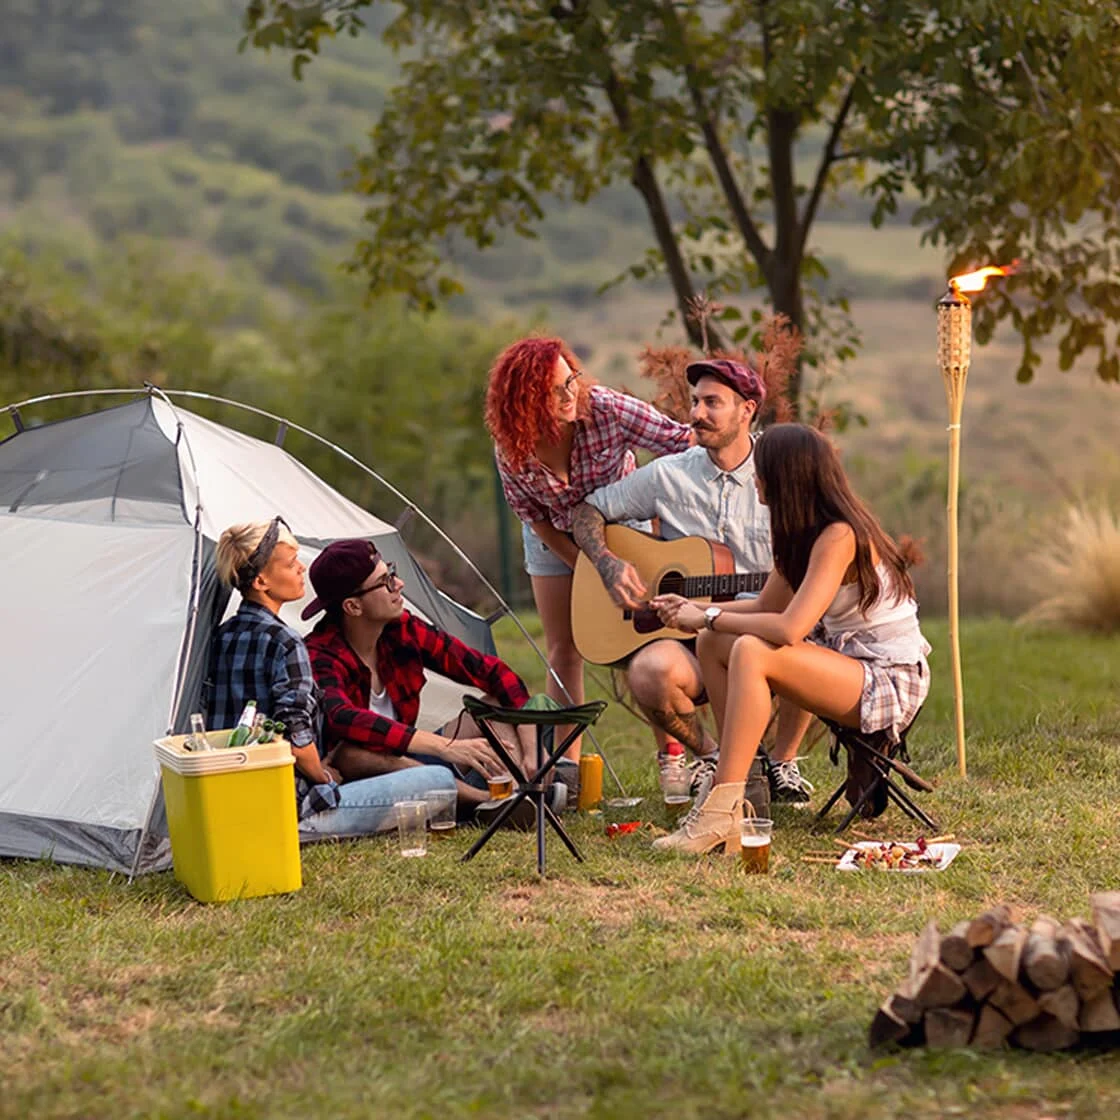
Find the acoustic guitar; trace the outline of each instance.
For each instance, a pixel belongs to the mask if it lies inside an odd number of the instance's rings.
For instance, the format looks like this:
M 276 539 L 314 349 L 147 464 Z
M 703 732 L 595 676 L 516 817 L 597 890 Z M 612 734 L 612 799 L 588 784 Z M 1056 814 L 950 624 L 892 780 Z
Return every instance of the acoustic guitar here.
M 677 594 L 696 601 L 727 601 L 744 592 L 758 592 L 766 581 L 768 573 L 735 573 L 732 553 L 725 545 L 699 537 L 685 537 L 667 542 L 623 525 L 606 525 L 606 543 L 609 550 L 634 566 L 652 597 L 661 594 Z M 605 665 L 619 661 L 645 645 L 662 638 L 687 639 L 694 635 L 664 626 L 653 608 L 623 609 L 614 604 L 591 560 L 581 551 L 574 570 L 571 606 L 571 620 L 574 644 L 585 661 Z

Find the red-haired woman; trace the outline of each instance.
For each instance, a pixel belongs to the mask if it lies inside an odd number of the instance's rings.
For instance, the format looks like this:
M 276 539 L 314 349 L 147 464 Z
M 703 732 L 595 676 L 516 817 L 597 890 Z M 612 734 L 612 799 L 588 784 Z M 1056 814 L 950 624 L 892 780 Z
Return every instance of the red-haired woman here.
M 698 658 L 720 731 L 720 755 L 710 789 L 701 791 L 679 830 L 654 842 L 656 848 L 701 854 L 720 846 L 737 851 L 743 784 L 769 718 L 771 691 L 804 709 L 865 732 L 885 730 L 893 742 L 912 721 L 929 691 L 928 644 L 920 631 L 913 585 L 900 549 L 851 489 L 834 448 L 819 431 L 799 424 L 774 424 L 755 443 L 755 482 L 760 499 L 770 510 L 774 568 L 758 598 L 710 606 L 667 595 L 653 600 L 666 624 L 699 633 Z
M 685 450 L 690 444 L 690 427 L 672 420 L 637 398 L 588 382 L 574 354 L 560 338 L 532 337 L 514 342 L 498 356 L 489 374 L 485 420 L 495 443 L 497 463 L 507 501 L 522 522 L 525 564 L 543 627 L 549 664 L 564 689 L 549 675 L 547 693 L 561 703 L 584 701 L 583 664 L 573 644 L 570 617 L 572 571 L 579 551 L 570 535 L 572 511 L 590 492 L 635 470 L 634 446 L 660 454 Z M 569 753 L 569 760 L 579 760 L 578 742 Z

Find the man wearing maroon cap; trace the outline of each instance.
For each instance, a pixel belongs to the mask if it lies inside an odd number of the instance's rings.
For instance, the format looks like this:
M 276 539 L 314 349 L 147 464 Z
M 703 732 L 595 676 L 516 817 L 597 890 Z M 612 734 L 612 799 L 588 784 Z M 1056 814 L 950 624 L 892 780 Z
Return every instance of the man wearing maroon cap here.
M 620 481 L 594 491 L 574 510 L 573 537 L 595 566 L 616 605 L 633 609 L 648 600 L 650 592 L 632 565 L 606 549 L 605 523 L 658 518 L 664 539 L 697 536 L 721 542 L 732 551 L 736 572 L 768 572 L 772 566 L 769 516 L 755 489 L 751 425 L 766 396 L 761 375 L 748 364 L 723 358 L 691 362 L 685 373 L 692 388 L 690 420 L 697 445 L 686 451 L 658 458 Z M 699 724 L 695 706 L 706 701 L 698 662 L 690 645 L 673 640 L 658 640 L 634 653 L 626 669 L 631 692 L 654 728 L 660 751 L 671 736 L 693 751 L 693 792 L 698 794 L 716 768 L 717 748 Z M 795 755 L 810 718 L 790 705 L 779 706 L 778 733 L 768 775 L 757 757 L 747 784 L 747 797 L 758 815 L 768 815 L 771 791 L 777 800 L 807 805 L 812 786 L 800 776 Z
M 477 805 L 487 800 L 485 777 L 505 769 L 468 716 L 449 729 L 429 733 L 415 727 L 427 669 L 462 684 L 479 688 L 503 707 L 520 708 L 530 697 L 521 679 L 497 657 L 481 653 L 405 610 L 402 580 L 368 540 L 354 539 L 333 542 L 312 563 L 309 576 L 317 597 L 301 612 L 304 619 L 326 612 L 306 640 L 316 681 L 322 693 L 325 744 L 344 779 L 350 781 L 433 762 L 454 770 L 461 805 Z M 511 751 L 528 773 L 532 770 L 527 742 L 510 742 Z

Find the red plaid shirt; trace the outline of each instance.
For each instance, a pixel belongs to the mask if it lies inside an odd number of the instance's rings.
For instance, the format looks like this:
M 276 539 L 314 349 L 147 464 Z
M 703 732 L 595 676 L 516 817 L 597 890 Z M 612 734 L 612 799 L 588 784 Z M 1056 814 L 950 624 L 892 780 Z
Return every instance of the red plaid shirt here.
M 632 472 L 637 464 L 631 446 L 637 446 L 662 454 L 683 451 L 689 447 L 690 428 L 669 418 L 643 400 L 597 385 L 590 390 L 590 416 L 576 421 L 570 460 L 569 480 L 566 484 L 538 460 L 530 459 L 519 473 L 512 473 L 499 453 L 497 463 L 507 501 L 517 516 L 525 522 L 549 521 L 558 530 L 570 532 L 573 508 L 595 489 L 616 481 Z
M 405 611 L 399 619 L 386 625 L 377 646 L 377 671 L 399 718 L 395 721 L 369 709 L 372 676 L 367 665 L 358 657 L 335 621 L 323 618 L 306 640 L 314 675 L 321 691 L 325 747 L 328 751 L 341 741 L 377 752 L 405 753 L 414 736 L 426 667 L 462 684 L 479 687 L 505 707 L 521 708 L 530 696 L 522 680 L 497 657 L 480 653 L 454 637 Z

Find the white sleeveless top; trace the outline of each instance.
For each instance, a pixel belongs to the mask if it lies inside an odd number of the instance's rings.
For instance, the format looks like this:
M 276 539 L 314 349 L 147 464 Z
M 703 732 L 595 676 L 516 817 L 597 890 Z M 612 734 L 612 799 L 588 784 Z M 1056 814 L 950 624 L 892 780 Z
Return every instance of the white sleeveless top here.
M 931 648 L 920 631 L 916 600 L 905 596 L 896 602 L 893 593 L 893 572 L 881 560 L 875 569 L 880 583 L 880 596 L 864 613 L 859 608 L 860 588 L 858 581 L 842 585 L 820 621 L 825 645 L 849 656 L 893 664 L 911 664 L 924 661 Z

